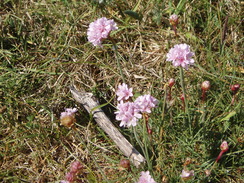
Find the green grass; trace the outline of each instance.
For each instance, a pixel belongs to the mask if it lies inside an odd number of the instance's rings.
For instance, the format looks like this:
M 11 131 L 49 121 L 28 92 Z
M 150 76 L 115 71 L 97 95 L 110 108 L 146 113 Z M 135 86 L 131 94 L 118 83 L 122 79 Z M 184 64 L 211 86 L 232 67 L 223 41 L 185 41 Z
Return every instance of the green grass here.
M 182 182 L 180 175 L 187 157 L 191 159 L 188 168 L 195 171 L 195 177 L 188 182 L 243 182 L 243 151 L 244 130 L 243 95 L 243 19 L 240 1 L 202 1 L 168 0 L 130 1 L 108 0 L 103 5 L 91 0 L 44 0 L 40 1 L 16 0 L 2 0 L 0 4 L 0 109 L 1 130 L 0 157 L 1 163 L 0 178 L 1 182 L 52 182 L 63 180 L 71 163 L 75 160 L 82 162 L 85 167 L 79 177 L 82 182 L 138 182 L 139 172 L 149 170 L 157 182 Z M 115 91 L 122 79 L 111 42 L 105 39 L 103 49 L 93 47 L 87 40 L 87 28 L 91 22 L 102 16 L 113 19 L 117 22 L 119 29 L 113 32 L 113 37 L 117 40 L 119 61 L 127 83 L 136 94 L 150 93 L 161 102 L 150 116 L 149 124 L 153 131 L 152 137 L 143 134 L 142 124 L 137 125 L 135 129 L 139 139 L 147 143 L 143 148 L 148 150 L 148 163 L 143 167 L 138 169 L 132 166 L 132 171 L 122 170 L 118 167 L 120 160 L 125 158 L 109 137 L 101 130 L 82 107 L 74 101 L 68 88 L 71 84 L 82 90 L 93 92 L 102 104 L 110 101 L 111 106 L 117 106 Z M 185 124 L 181 101 L 179 97 L 182 92 L 179 69 L 172 66 L 170 62 L 166 62 L 166 55 L 170 48 L 179 43 L 187 43 L 195 53 L 195 65 L 184 72 L 186 89 L 189 106 L 190 124 Z M 76 116 L 77 122 L 76 131 L 60 126 L 59 118 L 65 107 L 77 107 L 79 111 Z M 220 151 L 219 146 L 224 139 L 229 143 L 230 149 L 213 168 L 211 175 L 207 177 L 203 171 L 211 169 Z M 175 37 L 167 18 L 176 12 L 180 17 L 178 28 L 179 37 Z M 211 86 L 205 106 L 201 102 L 201 83 L 205 80 L 210 80 Z M 167 83 L 171 77 L 177 81 L 172 89 L 173 105 L 164 100 Z M 132 129 L 119 129 L 141 153 L 143 152 L 134 136 Z M 237 101 L 230 106 L 232 95 L 229 86 L 236 83 L 242 84 L 237 96 Z M 142 20 L 138 20 L 124 13 L 127 10 L 134 10 Z M 114 108 L 106 106 L 104 111 L 113 119 Z M 225 27 L 226 16 L 228 21 Z M 119 122 L 113 121 L 118 126 Z

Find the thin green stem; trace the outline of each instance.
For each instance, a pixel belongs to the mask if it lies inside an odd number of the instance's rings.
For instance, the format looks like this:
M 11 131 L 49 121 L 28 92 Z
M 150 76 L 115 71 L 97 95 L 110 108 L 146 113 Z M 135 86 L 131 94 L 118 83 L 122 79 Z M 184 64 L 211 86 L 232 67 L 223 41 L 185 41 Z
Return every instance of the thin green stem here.
M 115 41 L 113 40 L 115 39 L 110 38 L 111 42 L 112 40 L 113 47 L 115 52 L 117 65 L 119 69 L 121 77 L 122 77 L 123 83 L 127 83 L 125 82 L 125 78 L 121 67 L 119 58 L 118 49 Z
M 184 82 L 184 76 L 183 69 L 184 68 L 180 67 L 180 79 L 183 92 L 184 99 L 183 103 L 184 101 L 185 107 L 185 112 L 188 116 L 188 121 L 190 129 L 191 130 L 190 116 L 188 106 L 188 99 L 187 99 L 185 87 Z

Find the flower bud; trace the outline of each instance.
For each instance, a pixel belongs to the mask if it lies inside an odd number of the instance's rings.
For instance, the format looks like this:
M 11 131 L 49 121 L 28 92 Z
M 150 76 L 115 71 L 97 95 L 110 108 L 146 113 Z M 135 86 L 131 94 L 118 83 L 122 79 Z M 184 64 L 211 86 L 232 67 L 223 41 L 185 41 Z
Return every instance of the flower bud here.
M 169 20 L 171 25 L 173 26 L 177 26 L 178 24 L 178 16 L 175 14 L 174 14 L 170 16 Z
M 183 102 L 185 100 L 184 95 L 185 94 L 181 94 L 180 97 L 180 98 Z
M 224 152 L 228 151 L 229 147 L 227 141 L 223 141 L 221 145 L 220 146 L 221 151 L 225 151 Z
M 168 82 L 170 88 L 175 84 L 175 80 L 172 78 L 170 78 Z
M 151 135 L 153 131 L 151 130 L 153 129 L 149 129 L 147 130 L 149 135 Z
M 75 161 L 71 164 L 70 171 L 74 173 L 78 173 L 79 171 L 83 169 L 83 166 L 79 161 Z
M 123 159 L 121 160 L 119 165 L 124 168 L 129 169 L 130 169 L 130 161 L 127 159 Z
M 209 81 L 204 81 L 201 86 L 202 90 L 206 91 L 210 89 L 211 86 Z
M 231 85 L 231 91 L 232 89 L 234 96 L 236 94 L 240 87 L 240 84 L 234 84 L 236 85 Z

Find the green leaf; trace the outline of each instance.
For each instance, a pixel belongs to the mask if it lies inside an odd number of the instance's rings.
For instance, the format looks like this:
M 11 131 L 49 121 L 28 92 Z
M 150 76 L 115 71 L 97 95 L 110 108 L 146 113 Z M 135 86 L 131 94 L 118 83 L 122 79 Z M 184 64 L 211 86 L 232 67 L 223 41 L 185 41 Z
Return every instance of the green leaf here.
M 125 10 L 124 13 L 135 19 L 140 20 L 142 20 L 142 15 L 141 15 L 134 11 L 130 10 Z
M 231 112 L 225 117 L 220 121 L 227 121 L 232 117 L 235 115 L 236 115 L 236 111 L 233 111 Z

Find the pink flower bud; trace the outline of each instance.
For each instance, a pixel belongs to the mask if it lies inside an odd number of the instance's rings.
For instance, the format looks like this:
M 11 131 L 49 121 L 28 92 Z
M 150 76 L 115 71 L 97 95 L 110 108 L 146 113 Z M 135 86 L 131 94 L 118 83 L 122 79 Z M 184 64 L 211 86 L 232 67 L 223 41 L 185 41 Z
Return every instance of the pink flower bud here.
M 78 161 L 74 161 L 71 165 L 70 170 L 71 172 L 76 173 L 83 169 L 83 165 Z
M 185 97 L 184 99 L 184 94 L 182 94 L 181 93 L 180 98 L 184 103 Z
M 172 78 L 170 78 L 168 82 L 170 88 L 175 84 L 175 80 Z
M 130 169 L 130 161 L 127 159 L 123 159 L 121 160 L 119 165 L 124 168 L 129 169 Z
M 216 159 L 216 162 L 218 162 L 221 158 L 224 153 L 228 151 L 229 147 L 227 142 L 225 141 L 224 140 L 220 146 L 221 151 Z
M 234 84 L 236 85 L 231 85 L 231 90 L 232 90 L 234 95 L 237 93 L 240 87 L 240 84 Z
M 210 82 L 208 81 L 204 81 L 201 86 L 202 90 L 206 91 L 210 89 Z
M 169 20 L 171 25 L 173 26 L 177 26 L 178 24 L 178 16 L 175 14 L 174 14 L 170 16 Z
M 221 145 L 220 146 L 221 151 L 225 151 L 224 152 L 228 151 L 229 147 L 227 141 L 223 141 Z

